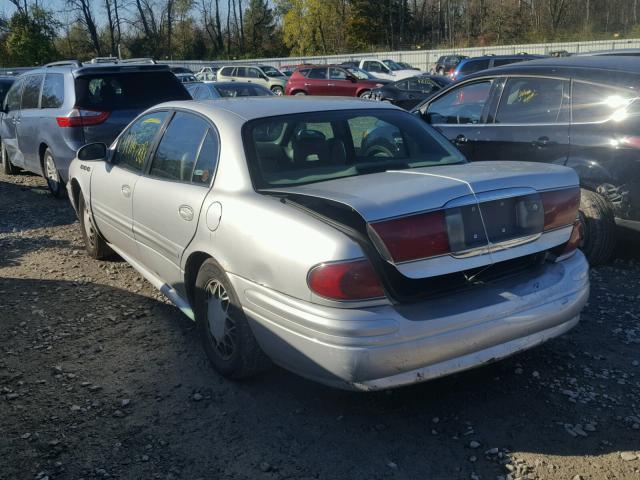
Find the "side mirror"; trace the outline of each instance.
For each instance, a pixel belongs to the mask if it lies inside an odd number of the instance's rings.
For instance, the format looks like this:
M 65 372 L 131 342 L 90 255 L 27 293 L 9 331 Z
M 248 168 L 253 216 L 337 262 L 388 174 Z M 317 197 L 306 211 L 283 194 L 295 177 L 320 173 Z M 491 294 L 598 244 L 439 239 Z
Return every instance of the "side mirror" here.
M 107 154 L 107 147 L 104 143 L 100 143 L 96 142 L 85 145 L 78 150 L 77 155 L 77 159 L 85 161 L 95 161 L 106 160 Z
M 352 81 L 350 82 L 355 83 L 357 82 L 357 78 L 355 76 L 351 75 L 347 75 L 347 80 Z
M 262 73 L 261 77 L 263 80 L 267 80 L 269 79 L 267 75 L 263 74 Z

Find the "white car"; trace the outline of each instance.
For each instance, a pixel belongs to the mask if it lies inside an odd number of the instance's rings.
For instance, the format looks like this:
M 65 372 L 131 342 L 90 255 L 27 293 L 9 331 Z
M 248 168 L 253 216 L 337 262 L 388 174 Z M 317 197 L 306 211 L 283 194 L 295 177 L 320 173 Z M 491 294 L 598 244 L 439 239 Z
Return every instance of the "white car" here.
M 368 72 L 372 75 L 377 78 L 394 81 L 415 76 L 417 71 L 414 69 L 405 69 L 394 62 L 390 60 L 383 61 L 376 59 L 364 59 L 353 65 Z

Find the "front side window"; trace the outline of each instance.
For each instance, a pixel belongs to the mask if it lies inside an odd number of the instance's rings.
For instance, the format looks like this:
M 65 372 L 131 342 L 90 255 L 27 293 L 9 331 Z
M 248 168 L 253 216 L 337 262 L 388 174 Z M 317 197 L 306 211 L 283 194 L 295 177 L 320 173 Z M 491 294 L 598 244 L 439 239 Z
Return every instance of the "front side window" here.
M 234 68 L 235 67 L 224 67 L 220 72 L 221 75 L 224 76 L 232 76 L 232 75 Z
M 41 108 L 60 108 L 64 102 L 64 76 L 61 74 L 47 74 L 45 78 L 42 91 Z
M 247 68 L 245 67 L 237 67 L 237 69 L 234 76 L 237 77 L 246 78 L 248 75 Z
M 248 72 L 248 77 L 251 78 L 260 78 L 261 76 L 260 71 L 256 68 L 247 68 Z
M 7 94 L 4 105 L 7 111 L 12 111 L 19 110 L 20 106 L 22 87 L 24 83 L 24 79 L 21 78 L 17 80 Z
M 335 80 L 346 80 L 347 78 L 347 73 L 344 69 L 338 68 L 333 67 L 329 69 L 330 77 L 330 79 Z
M 30 109 L 39 107 L 39 103 L 40 91 L 44 75 L 34 75 L 26 77 L 22 96 L 21 109 Z
M 114 163 L 127 169 L 136 172 L 140 172 L 143 170 L 145 161 L 152 144 L 164 121 L 168 112 L 162 112 L 155 112 L 144 115 L 134 122 L 122 135 L 119 140 L 114 153 Z
M 152 161 L 149 174 L 154 177 L 175 181 L 190 182 L 194 173 L 197 158 L 206 134 L 210 126 L 204 119 L 192 114 L 178 111 L 171 120 L 159 144 Z
M 427 116 L 429 123 L 434 124 L 476 124 L 481 122 L 482 114 L 485 105 L 489 97 L 491 86 L 491 81 L 483 81 L 465 85 L 451 91 L 437 99 L 428 107 Z
M 628 117 L 631 105 L 638 105 L 638 94 L 636 92 L 583 82 L 574 80 L 572 90 L 572 123 L 598 123 L 610 120 L 623 120 Z
M 409 86 L 409 82 L 407 80 L 403 80 L 395 83 L 395 88 L 396 88 L 400 90 L 407 91 Z
M 460 163 L 465 161 L 461 154 L 445 140 L 440 138 L 418 118 L 406 112 L 391 110 L 376 110 L 368 109 L 318 112 L 272 117 L 250 121 L 243 127 L 243 138 L 253 182 L 257 188 L 269 188 L 319 182 L 337 178 L 361 175 L 395 169 L 408 169 L 427 166 Z
M 378 62 L 370 61 L 366 61 L 363 66 L 365 70 L 373 72 L 382 72 L 382 65 Z
M 502 94 L 497 113 L 495 123 L 535 124 L 546 123 L 556 123 L 561 121 L 561 112 L 564 98 L 569 95 L 564 90 L 565 82 L 560 79 L 532 78 L 510 78 L 507 82 Z
M 260 68 L 264 74 L 269 77 L 282 77 L 284 76 L 282 72 L 280 72 L 277 68 L 270 66 L 264 66 Z

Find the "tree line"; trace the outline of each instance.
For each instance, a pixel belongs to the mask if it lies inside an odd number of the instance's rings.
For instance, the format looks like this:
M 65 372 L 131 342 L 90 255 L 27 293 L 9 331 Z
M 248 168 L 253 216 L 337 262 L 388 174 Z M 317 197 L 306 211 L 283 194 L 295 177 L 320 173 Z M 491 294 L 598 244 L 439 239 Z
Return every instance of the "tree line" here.
M 12 4 L 13 12 L 9 17 L 0 17 L 0 64 L 6 66 L 28 66 L 64 58 L 88 59 L 102 56 L 149 57 L 160 59 L 235 59 L 298 55 L 321 55 L 382 50 L 452 48 L 504 44 L 640 37 L 638 18 L 638 0 L 267 0 L 59 0 L 58 10 L 48 8 L 42 0 L 5 0 Z

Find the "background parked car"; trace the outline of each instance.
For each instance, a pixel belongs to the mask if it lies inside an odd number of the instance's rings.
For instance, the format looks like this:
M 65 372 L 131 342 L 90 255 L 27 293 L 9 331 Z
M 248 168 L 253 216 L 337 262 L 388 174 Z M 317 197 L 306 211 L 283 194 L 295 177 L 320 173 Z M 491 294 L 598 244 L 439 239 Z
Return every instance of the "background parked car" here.
M 193 73 L 176 73 L 175 76 L 179 79 L 181 83 L 188 83 L 197 82 L 198 80 Z
M 169 67 L 171 72 L 175 74 L 193 74 L 193 73 L 190 69 L 185 67 L 180 67 L 172 66 L 170 67 Z
M 514 63 L 542 58 L 545 57 L 540 55 L 518 54 L 514 55 L 492 55 L 462 59 L 454 69 L 450 72 L 449 77 L 454 81 L 463 78 L 468 75 L 491 68 Z
M 635 57 L 573 56 L 514 64 L 478 73 L 437 93 L 418 108 L 424 119 L 457 145 L 470 160 L 524 160 L 566 165 L 575 169 L 580 177 L 582 192 L 581 212 L 585 227 L 584 251 L 592 264 L 602 263 L 610 257 L 615 243 L 615 224 L 640 232 L 640 104 L 637 99 L 640 86 L 640 59 Z
M 439 75 L 449 75 L 457 66 L 462 60 L 468 58 L 468 56 L 460 55 L 448 55 L 444 56 L 441 56 L 437 61 L 434 68 L 434 72 Z
M 376 100 L 389 102 L 402 108 L 410 110 L 425 99 L 429 97 L 442 88 L 452 82 L 448 77 L 433 75 L 435 76 L 420 75 L 388 84 L 381 87 L 377 88 L 371 92 L 371 98 Z
M 347 100 L 261 98 L 251 101 L 173 102 L 155 106 L 133 121 L 108 150 L 105 144 L 90 144 L 80 149 L 70 169 L 69 196 L 76 210 L 88 254 L 101 260 L 114 250 L 196 322 L 197 333 L 214 368 L 223 376 L 239 379 L 261 372 L 273 362 L 311 379 L 345 389 L 372 390 L 403 386 L 478 366 L 538 345 L 575 327 L 589 294 L 588 265 L 577 247 L 579 229 L 575 225 L 579 196 L 577 174 L 567 167 L 506 162 L 467 163 L 461 153 L 415 116 L 387 104 Z M 391 131 L 396 141 L 390 145 L 369 142 L 376 129 Z
M 276 95 L 283 95 L 287 81 L 287 77 L 275 67 L 267 65 L 259 65 L 255 66 L 251 65 L 244 66 L 241 65 L 237 66 L 226 66 L 221 68 L 217 74 L 217 80 L 221 82 L 239 81 L 243 82 L 254 83 L 269 89 Z
M 0 150 L 3 171 L 8 174 L 15 172 L 15 166 L 44 176 L 52 193 L 59 197 L 65 194 L 64 184 L 67 180 L 68 166 L 81 146 L 95 141 L 111 143 L 125 126 L 142 111 L 151 106 L 164 101 L 190 99 L 190 95 L 166 65 L 123 65 L 103 63 L 83 66 L 78 60 L 53 63 L 30 71 L 18 77 L 6 96 L 0 121 Z
M 206 100 L 227 97 L 242 97 L 265 96 L 271 96 L 276 95 L 270 90 L 254 83 L 236 82 L 223 82 L 207 83 L 197 82 L 184 85 L 192 96 L 194 100 Z
M 294 72 L 287 82 L 285 93 L 288 95 L 313 95 L 336 96 L 351 96 L 360 97 L 369 93 L 372 89 L 380 87 L 384 84 L 378 80 L 360 79 L 341 65 L 317 65 L 317 66 L 303 67 Z
M 382 79 L 392 81 L 410 77 L 416 74 L 415 70 L 401 69 L 393 70 L 386 65 L 383 61 L 375 59 L 364 59 L 362 60 L 343 62 L 342 66 L 359 68 L 369 73 L 378 79 Z
M 216 74 L 220 67 L 204 67 L 195 74 L 196 78 L 201 81 L 215 81 L 217 78 Z
M 5 97 L 11 86 L 15 81 L 16 77 L 10 76 L 0 76 L 0 105 L 3 102 Z

